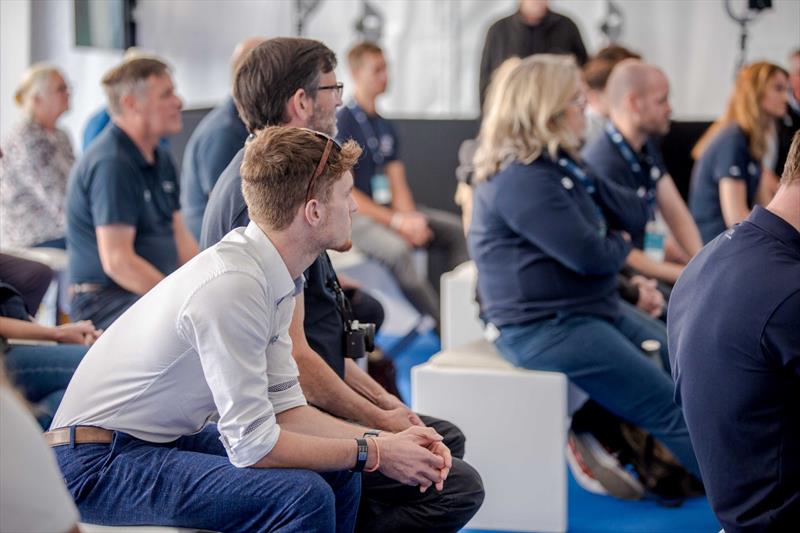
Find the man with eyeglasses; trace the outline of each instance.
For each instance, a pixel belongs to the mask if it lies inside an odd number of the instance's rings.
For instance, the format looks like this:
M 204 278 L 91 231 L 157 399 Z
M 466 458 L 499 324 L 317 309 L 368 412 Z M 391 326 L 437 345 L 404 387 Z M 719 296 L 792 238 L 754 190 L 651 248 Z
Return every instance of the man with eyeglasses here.
M 299 368 L 301 385 L 309 403 L 337 417 L 385 432 L 400 432 L 414 426 L 431 426 L 444 440 L 453 457 L 452 467 L 442 491 L 412 489 L 377 473 L 362 475 L 362 492 L 357 531 L 457 531 L 473 516 L 484 500 L 481 478 L 472 467 L 460 460 L 464 452 L 464 435 L 450 423 L 428 417 L 420 417 L 377 383 L 349 357 L 344 317 L 337 303 L 337 276 L 324 251 L 304 273 L 306 285 L 297 297 L 290 331 L 293 356 Z M 335 134 L 335 110 L 341 103 L 341 86 L 335 76 L 336 56 L 330 49 L 318 41 L 296 38 L 275 38 L 265 42 L 251 52 L 237 71 L 233 94 L 241 118 L 250 132 L 258 132 L 271 125 L 286 125 L 306 127 L 330 135 Z M 203 222 L 201 247 L 212 246 L 231 230 L 248 224 L 250 219 L 241 191 L 242 176 L 240 170 L 244 151 L 240 151 L 220 177 L 210 196 Z M 348 250 L 351 244 L 347 239 L 331 249 Z
M 452 463 L 449 452 L 433 428 L 413 427 L 399 434 L 371 435 L 366 427 L 346 423 L 307 405 L 299 383 L 288 332 L 296 296 L 302 289 L 302 273 L 323 249 L 342 246 L 349 238 L 350 219 L 357 206 L 352 196 L 351 168 L 361 151 L 355 142 L 341 147 L 325 135 L 305 129 L 274 127 L 261 130 L 248 146 L 241 167 L 243 193 L 253 220 L 165 279 L 126 312 L 89 351 L 76 372 L 45 440 L 53 447 L 68 487 L 85 521 L 107 525 L 163 525 L 225 531 L 255 531 L 352 532 L 360 495 L 359 471 L 380 472 L 404 484 L 440 491 Z

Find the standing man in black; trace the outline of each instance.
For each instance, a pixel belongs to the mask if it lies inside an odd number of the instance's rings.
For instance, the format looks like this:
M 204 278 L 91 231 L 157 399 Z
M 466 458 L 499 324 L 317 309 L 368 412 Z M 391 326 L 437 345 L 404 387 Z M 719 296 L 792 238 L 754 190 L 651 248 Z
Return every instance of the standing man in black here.
M 367 427 L 396 432 L 414 425 L 430 425 L 443 437 L 454 458 L 452 468 L 441 492 L 429 490 L 425 493 L 390 480 L 382 475 L 367 474 L 362 477 L 362 494 L 356 531 L 457 531 L 476 513 L 483 500 L 483 488 L 479 474 L 463 460 L 464 435 L 449 422 L 417 415 L 368 376 L 349 356 L 344 309 L 337 279 L 327 255 L 323 253 L 305 272 L 306 285 L 303 293 L 297 296 L 290 332 L 293 356 L 299 366 L 301 386 L 309 402 L 334 416 L 360 422 Z M 262 43 L 249 54 L 238 70 L 234 82 L 233 96 L 240 115 L 249 131 L 254 132 L 271 125 L 285 125 L 309 128 L 333 136 L 336 132 L 336 108 L 341 105 L 341 83 L 336 82 L 336 55 L 322 43 L 308 39 L 276 38 Z M 214 244 L 232 229 L 246 225 L 249 219 L 241 190 L 240 166 L 243 156 L 243 149 L 233 159 L 221 176 L 210 196 L 203 222 L 201 246 L 205 248 Z
M 507 59 L 514 56 L 522 58 L 539 53 L 573 54 L 580 67 L 587 61 L 587 53 L 577 26 L 570 18 L 550 10 L 548 0 L 519 0 L 519 10 L 512 15 L 496 21 L 488 30 L 483 50 L 480 69 L 479 94 L 482 107 L 487 88 L 494 70 Z

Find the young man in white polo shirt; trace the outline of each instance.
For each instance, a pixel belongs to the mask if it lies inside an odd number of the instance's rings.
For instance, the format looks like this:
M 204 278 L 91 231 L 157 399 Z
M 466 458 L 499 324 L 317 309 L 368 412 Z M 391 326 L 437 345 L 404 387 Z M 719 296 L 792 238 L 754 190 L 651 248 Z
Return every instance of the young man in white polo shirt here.
M 241 170 L 244 196 L 252 219 L 160 283 L 118 319 L 92 348 L 76 372 L 46 438 L 55 451 L 69 489 L 85 521 L 111 525 L 157 524 L 225 531 L 353 531 L 360 490 L 359 476 L 347 471 L 376 470 L 406 484 L 441 490 L 451 464 L 450 452 L 433 429 L 415 426 L 399 434 L 369 435 L 368 429 L 339 421 L 307 405 L 299 384 L 288 332 L 295 296 L 302 288 L 302 273 L 324 249 L 337 247 L 350 238 L 351 214 L 356 210 L 351 169 L 361 151 L 354 142 L 341 147 L 325 135 L 300 128 L 271 127 L 259 132 L 247 146 Z

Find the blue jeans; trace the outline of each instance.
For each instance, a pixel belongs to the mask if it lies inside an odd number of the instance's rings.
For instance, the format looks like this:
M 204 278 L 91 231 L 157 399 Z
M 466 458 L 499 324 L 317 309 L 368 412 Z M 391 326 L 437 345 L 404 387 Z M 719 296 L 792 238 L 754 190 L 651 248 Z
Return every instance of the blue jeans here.
M 674 388 L 669 372 L 666 330 L 663 324 L 641 313 L 625 302 L 621 302 L 619 317 L 613 322 L 589 315 L 560 314 L 554 318 L 520 325 L 502 326 L 496 344 L 501 354 L 512 363 L 523 368 L 564 373 L 575 384 L 584 390 L 593 400 L 614 414 L 646 430 L 668 447 L 686 469 L 700 479 L 699 470 L 681 410 L 673 400 Z M 658 340 L 661 344 L 660 355 L 666 372 L 659 369 L 646 358 L 638 346 L 646 339 Z
M 139 299 L 139 296 L 113 285 L 95 291 L 76 294 L 71 301 L 71 316 L 75 321 L 82 320 L 91 320 L 97 329 L 106 329 L 120 316 Z
M 57 446 L 54 450 L 69 490 L 78 507 L 83 521 L 96 524 L 125 526 L 154 525 L 194 528 L 228 532 L 351 532 L 354 528 L 360 495 L 360 475 L 345 471 L 322 473 L 296 469 L 237 468 L 231 464 L 220 441 L 216 426 L 211 425 L 196 435 L 186 436 L 167 444 L 150 443 L 116 431 L 111 444 L 86 444 Z
M 46 430 L 49 426 L 72 376 L 81 360 L 89 348 L 81 345 L 41 345 L 11 344 L 5 356 L 5 363 L 10 379 L 21 391 L 27 400 L 36 405 L 36 417 L 42 428 Z

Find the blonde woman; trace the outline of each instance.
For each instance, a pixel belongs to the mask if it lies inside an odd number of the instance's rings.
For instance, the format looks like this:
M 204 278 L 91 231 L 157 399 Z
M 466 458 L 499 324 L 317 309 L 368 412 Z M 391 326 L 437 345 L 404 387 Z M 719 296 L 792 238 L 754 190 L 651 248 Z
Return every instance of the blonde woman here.
M 501 332 L 495 343 L 503 357 L 519 367 L 564 373 L 598 403 L 621 418 L 646 429 L 667 446 L 691 473 L 700 476 L 682 414 L 673 401 L 673 383 L 668 375 L 644 357 L 639 345 L 648 338 L 661 342 L 661 360 L 669 368 L 665 329 L 660 323 L 635 310 L 617 296 L 617 275 L 631 248 L 629 231 L 644 227 L 648 213 L 646 203 L 633 192 L 589 176 L 578 158 L 579 140 L 585 127 L 585 94 L 575 62 L 562 56 L 538 55 L 524 59 L 502 83 L 485 114 L 476 155 L 472 222 L 468 237 L 469 248 L 478 270 L 478 287 L 484 317 Z
M 26 71 L 15 94 L 16 103 L 23 109 L 24 118 L 11 132 L 2 146 L 3 156 L 0 160 L 0 248 L 13 248 L 37 246 L 46 246 L 64 248 L 65 222 L 64 209 L 67 178 L 74 160 L 73 149 L 66 133 L 56 127 L 57 120 L 69 107 L 69 89 L 63 75 L 57 68 L 44 64 L 35 64 Z
M 708 243 L 723 231 L 746 218 L 753 206 L 757 203 L 764 205 L 771 199 L 764 188 L 759 187 L 762 176 L 762 161 L 767 151 L 769 138 L 775 134 L 776 120 L 785 115 L 788 99 L 788 73 L 779 66 L 765 62 L 757 62 L 743 68 L 738 75 L 734 89 L 725 111 L 704 134 L 693 149 L 692 155 L 697 160 L 692 175 L 689 207 L 701 233 L 704 243 Z

